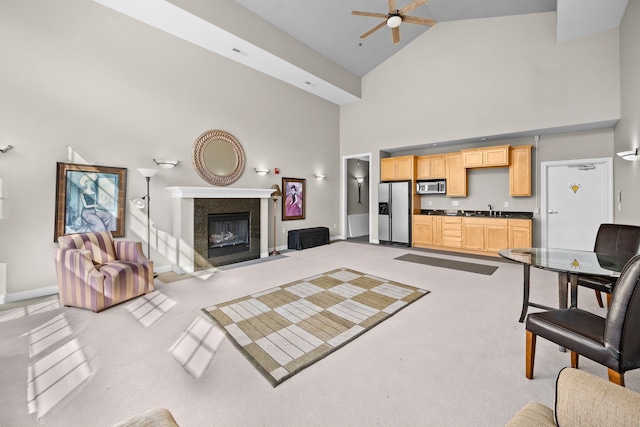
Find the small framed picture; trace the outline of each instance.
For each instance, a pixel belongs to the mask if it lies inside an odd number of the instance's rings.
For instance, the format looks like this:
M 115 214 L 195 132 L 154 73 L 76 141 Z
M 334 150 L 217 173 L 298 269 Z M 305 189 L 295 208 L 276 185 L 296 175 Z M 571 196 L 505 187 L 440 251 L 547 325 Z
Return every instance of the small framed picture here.
M 305 219 L 305 200 L 306 194 L 305 185 L 306 179 L 286 178 L 282 178 L 283 197 L 282 216 L 282 220 L 292 220 Z
M 126 168 L 71 164 L 57 162 L 56 192 L 56 204 L 54 241 L 57 241 L 59 236 L 69 234 L 102 231 L 111 231 L 114 237 L 124 237 L 125 231 L 125 208 Z

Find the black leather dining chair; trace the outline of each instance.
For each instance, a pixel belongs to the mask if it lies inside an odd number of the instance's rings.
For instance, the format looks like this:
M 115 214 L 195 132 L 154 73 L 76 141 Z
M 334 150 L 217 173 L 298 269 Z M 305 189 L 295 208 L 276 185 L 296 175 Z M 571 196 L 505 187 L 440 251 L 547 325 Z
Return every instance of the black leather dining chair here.
M 607 367 L 610 381 L 624 386 L 624 372 L 640 367 L 640 255 L 636 255 L 627 262 L 613 291 L 612 300 L 606 318 L 594 314 L 577 308 L 561 309 L 529 314 L 526 321 L 526 378 L 533 379 L 536 341 L 537 335 L 571 350 L 571 366 L 577 369 L 579 354 Z
M 594 252 L 622 257 L 630 258 L 634 255 L 640 253 L 640 227 L 631 225 L 613 224 L 601 224 L 598 230 L 594 247 Z M 611 305 L 611 295 L 616 282 L 616 279 L 594 276 L 580 275 L 577 282 L 578 286 L 594 289 L 599 306 L 603 308 L 602 293 L 607 294 L 607 306 Z

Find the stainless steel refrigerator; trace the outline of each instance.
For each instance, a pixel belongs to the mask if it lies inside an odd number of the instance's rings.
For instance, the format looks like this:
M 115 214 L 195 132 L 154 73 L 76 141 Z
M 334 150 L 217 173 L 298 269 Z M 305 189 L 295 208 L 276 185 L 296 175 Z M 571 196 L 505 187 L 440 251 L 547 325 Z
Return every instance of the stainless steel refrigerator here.
M 387 182 L 379 183 L 378 192 L 379 209 L 378 218 L 378 241 L 383 244 L 411 245 L 411 181 L 401 181 L 399 182 Z

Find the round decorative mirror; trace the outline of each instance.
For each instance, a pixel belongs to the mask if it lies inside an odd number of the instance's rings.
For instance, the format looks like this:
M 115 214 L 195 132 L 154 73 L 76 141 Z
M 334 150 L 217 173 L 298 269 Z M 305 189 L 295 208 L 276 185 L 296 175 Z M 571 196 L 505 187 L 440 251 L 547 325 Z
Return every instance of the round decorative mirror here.
M 196 141 L 193 148 L 193 164 L 198 174 L 207 182 L 213 185 L 223 186 L 228 185 L 236 181 L 242 175 L 245 165 L 245 155 L 242 146 L 234 136 L 227 132 L 219 130 L 213 130 L 205 132 Z

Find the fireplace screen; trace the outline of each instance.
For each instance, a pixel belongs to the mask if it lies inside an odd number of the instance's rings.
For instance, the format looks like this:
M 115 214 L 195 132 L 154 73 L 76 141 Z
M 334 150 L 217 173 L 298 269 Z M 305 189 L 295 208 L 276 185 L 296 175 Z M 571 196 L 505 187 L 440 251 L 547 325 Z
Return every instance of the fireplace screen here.
M 250 215 L 249 211 L 244 213 L 214 214 L 208 214 L 208 242 L 209 246 L 208 253 L 209 258 L 217 257 L 250 250 L 250 234 L 249 229 Z

